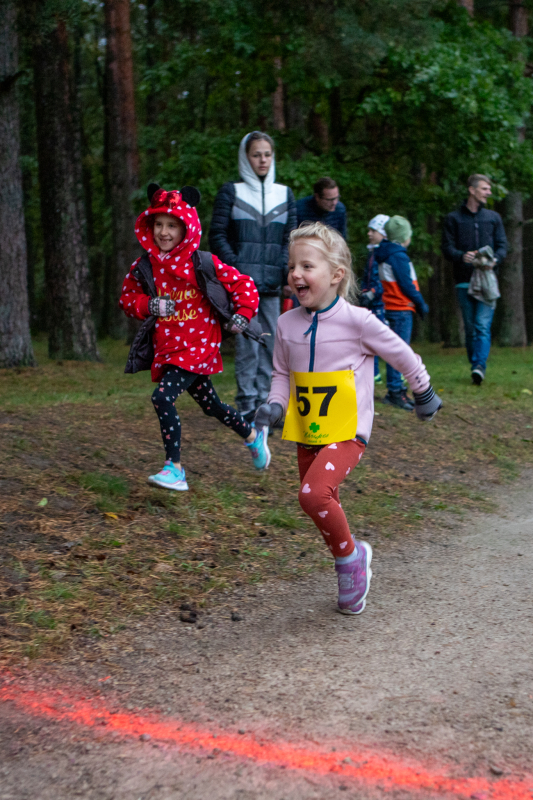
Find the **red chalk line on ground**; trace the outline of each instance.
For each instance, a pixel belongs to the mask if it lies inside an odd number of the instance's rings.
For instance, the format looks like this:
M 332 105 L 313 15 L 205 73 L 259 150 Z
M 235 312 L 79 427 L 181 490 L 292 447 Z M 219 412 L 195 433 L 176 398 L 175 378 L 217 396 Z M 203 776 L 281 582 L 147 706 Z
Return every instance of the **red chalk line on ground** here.
M 60 722 L 70 722 L 89 728 L 97 728 L 101 734 L 103 724 L 106 732 L 114 732 L 129 738 L 147 735 L 155 742 L 173 745 L 189 752 L 204 751 L 209 754 L 213 749 L 240 758 L 249 759 L 259 764 L 267 764 L 299 771 L 303 770 L 322 776 L 336 774 L 344 780 L 352 780 L 364 785 L 391 792 L 400 788 L 419 792 L 422 797 L 424 792 L 459 797 L 486 796 L 488 800 L 531 800 L 533 796 L 533 776 L 492 780 L 480 777 L 468 778 L 448 777 L 444 772 L 431 771 L 390 755 L 355 749 L 344 749 L 333 752 L 282 741 L 257 740 L 251 733 L 245 736 L 221 730 L 208 730 L 178 720 L 151 714 L 145 716 L 109 707 L 98 697 L 90 698 L 57 690 L 31 691 L 16 681 L 7 681 L 0 689 L 0 702 L 11 702 L 26 713 Z

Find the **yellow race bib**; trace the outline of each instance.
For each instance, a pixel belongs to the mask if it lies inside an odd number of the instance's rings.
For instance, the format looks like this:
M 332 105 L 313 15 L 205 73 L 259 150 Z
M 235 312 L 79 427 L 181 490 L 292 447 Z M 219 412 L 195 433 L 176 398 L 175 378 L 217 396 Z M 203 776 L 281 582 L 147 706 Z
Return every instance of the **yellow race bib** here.
M 290 379 L 290 398 L 282 435 L 283 439 L 309 445 L 323 445 L 353 439 L 357 431 L 357 404 L 354 373 L 351 369 L 332 372 L 309 372 L 305 373 L 291 372 Z

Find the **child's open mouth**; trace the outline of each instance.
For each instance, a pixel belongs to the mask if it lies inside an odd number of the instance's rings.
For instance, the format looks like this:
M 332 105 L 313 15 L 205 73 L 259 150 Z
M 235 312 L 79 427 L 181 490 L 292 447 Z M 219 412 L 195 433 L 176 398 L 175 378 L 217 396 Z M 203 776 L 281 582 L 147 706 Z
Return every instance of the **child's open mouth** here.
M 299 299 L 305 297 L 309 289 L 308 285 L 302 284 L 298 284 L 300 285 L 295 285 L 295 287 L 296 293 Z

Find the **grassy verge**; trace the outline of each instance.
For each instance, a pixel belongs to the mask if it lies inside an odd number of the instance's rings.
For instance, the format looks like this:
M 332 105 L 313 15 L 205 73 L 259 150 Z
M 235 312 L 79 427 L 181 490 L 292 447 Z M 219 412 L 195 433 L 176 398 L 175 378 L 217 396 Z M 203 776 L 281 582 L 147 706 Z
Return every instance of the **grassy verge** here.
M 7 660 L 56 653 L 70 645 L 110 636 L 134 615 L 145 613 L 163 604 L 200 611 L 221 600 L 230 589 L 274 577 L 293 578 L 330 564 L 326 549 L 297 504 L 298 479 L 294 446 L 281 440 L 278 432 L 272 441 L 273 465 L 266 474 L 253 473 L 239 438 L 204 416 L 188 396 L 180 402 L 184 439 L 183 457 L 191 489 L 189 493 L 175 494 L 149 487 L 145 476 L 161 468 L 162 454 L 157 420 L 150 405 L 150 375 L 125 376 L 122 371 L 128 349 L 120 343 L 103 342 L 104 364 L 56 363 L 46 359 L 43 342 L 36 342 L 39 368 L 0 372 L 0 651 Z M 486 383 L 481 389 L 470 386 L 463 352 L 424 346 L 418 348 L 446 405 L 434 424 L 422 425 L 410 414 L 378 404 L 373 437 L 361 466 L 350 475 L 343 490 L 343 503 L 355 532 L 366 536 L 377 547 L 395 546 L 406 538 L 447 525 L 469 508 L 493 509 L 486 485 L 510 480 L 533 461 L 533 350 L 494 350 Z M 230 402 L 234 393 L 232 364 L 228 357 L 226 373 L 215 380 L 223 399 Z

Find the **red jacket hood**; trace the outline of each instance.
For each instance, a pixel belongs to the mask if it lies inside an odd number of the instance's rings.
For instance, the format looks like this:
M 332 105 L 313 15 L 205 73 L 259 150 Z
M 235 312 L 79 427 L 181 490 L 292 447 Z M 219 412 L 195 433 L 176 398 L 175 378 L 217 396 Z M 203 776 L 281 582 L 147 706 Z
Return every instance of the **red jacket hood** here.
M 199 249 L 202 232 L 201 225 L 196 209 L 184 201 L 179 191 L 175 190 L 166 191 L 161 188 L 154 193 L 150 206 L 138 216 L 135 226 L 135 233 L 140 244 L 151 256 L 159 260 L 179 256 L 179 262 L 183 257 L 186 261 L 195 250 Z M 169 253 L 160 254 L 153 237 L 153 230 L 149 222 L 150 218 L 159 214 L 169 214 L 181 220 L 186 225 L 186 234 L 183 240 Z

